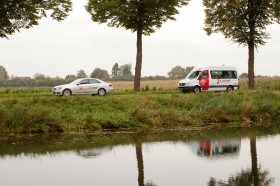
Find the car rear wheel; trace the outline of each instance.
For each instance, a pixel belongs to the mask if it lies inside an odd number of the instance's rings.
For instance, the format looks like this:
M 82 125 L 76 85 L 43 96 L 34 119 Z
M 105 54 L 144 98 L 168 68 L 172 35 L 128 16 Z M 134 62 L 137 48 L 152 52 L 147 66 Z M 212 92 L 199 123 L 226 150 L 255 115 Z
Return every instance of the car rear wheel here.
M 98 90 L 98 94 L 99 96 L 103 96 L 106 95 L 106 90 L 102 88 Z
M 65 89 L 62 94 L 64 96 L 71 96 L 72 94 L 71 90 L 67 89 Z

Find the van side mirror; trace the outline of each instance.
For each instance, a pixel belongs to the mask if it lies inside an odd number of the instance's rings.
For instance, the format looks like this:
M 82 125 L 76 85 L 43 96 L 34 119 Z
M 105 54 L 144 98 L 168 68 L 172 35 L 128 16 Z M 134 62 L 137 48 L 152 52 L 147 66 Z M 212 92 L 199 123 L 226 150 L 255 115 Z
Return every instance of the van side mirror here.
M 199 75 L 198 80 L 201 80 L 203 78 L 200 76 Z

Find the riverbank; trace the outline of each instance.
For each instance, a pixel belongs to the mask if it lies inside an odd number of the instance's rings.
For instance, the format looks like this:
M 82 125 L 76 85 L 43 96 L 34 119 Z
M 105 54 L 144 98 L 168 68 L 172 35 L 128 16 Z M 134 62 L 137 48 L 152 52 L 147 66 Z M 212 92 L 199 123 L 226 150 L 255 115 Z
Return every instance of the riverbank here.
M 2 134 L 35 133 L 62 133 L 91 132 L 110 129 L 119 130 L 133 130 L 187 127 L 228 126 L 247 127 L 259 125 L 279 125 L 280 117 L 280 96 L 279 91 L 267 90 L 260 90 L 254 91 L 240 90 L 230 93 L 222 92 L 218 93 L 206 92 L 198 94 L 181 94 L 177 91 L 151 91 L 135 93 L 129 92 L 120 92 L 103 97 L 95 96 L 83 96 L 61 97 L 49 95 L 38 95 L 34 94 L 19 96 L 21 95 L 2 96 L 0 102 L 0 130 Z

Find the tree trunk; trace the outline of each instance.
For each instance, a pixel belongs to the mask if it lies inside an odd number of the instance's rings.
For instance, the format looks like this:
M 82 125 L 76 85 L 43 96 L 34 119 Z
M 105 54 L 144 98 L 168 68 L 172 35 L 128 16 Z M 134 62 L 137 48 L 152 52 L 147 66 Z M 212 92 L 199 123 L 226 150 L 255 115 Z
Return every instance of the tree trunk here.
M 255 48 L 253 40 L 252 42 L 251 40 L 248 44 L 249 55 L 248 62 L 248 77 L 249 81 L 248 88 L 252 90 L 253 89 L 255 89 L 255 82 L 254 67 L 254 50 Z
M 142 148 L 142 144 L 138 142 L 136 144 L 136 155 L 137 159 L 138 171 L 138 185 L 140 186 L 144 186 L 144 165 L 143 161 Z
M 253 89 L 255 89 L 254 68 L 254 58 L 255 40 L 256 22 L 256 14 L 255 5 L 256 1 L 254 0 L 248 0 L 248 9 L 249 13 L 248 15 L 249 33 L 248 48 L 249 52 L 248 65 L 248 77 L 249 81 L 248 88 L 252 90 Z
M 143 29 L 141 28 L 137 30 L 137 48 L 136 65 L 135 69 L 134 86 L 134 91 L 140 91 L 141 72 L 142 66 L 142 37 Z
M 250 139 L 251 156 L 252 170 L 251 168 L 252 172 L 251 175 L 253 180 L 252 181 L 254 186 L 259 186 L 258 168 L 257 162 L 257 158 L 256 141 L 256 136 L 251 136 Z

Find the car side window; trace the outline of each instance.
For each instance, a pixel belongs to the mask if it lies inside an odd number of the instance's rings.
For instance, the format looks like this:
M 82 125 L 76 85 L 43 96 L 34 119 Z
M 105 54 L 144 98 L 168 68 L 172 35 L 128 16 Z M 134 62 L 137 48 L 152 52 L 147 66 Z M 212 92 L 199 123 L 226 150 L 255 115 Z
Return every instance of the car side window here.
M 90 84 L 92 84 L 101 83 L 96 79 L 91 79 L 89 80 Z
M 85 80 L 82 80 L 78 83 L 81 84 L 89 84 L 89 83 L 88 79 L 83 79 Z

